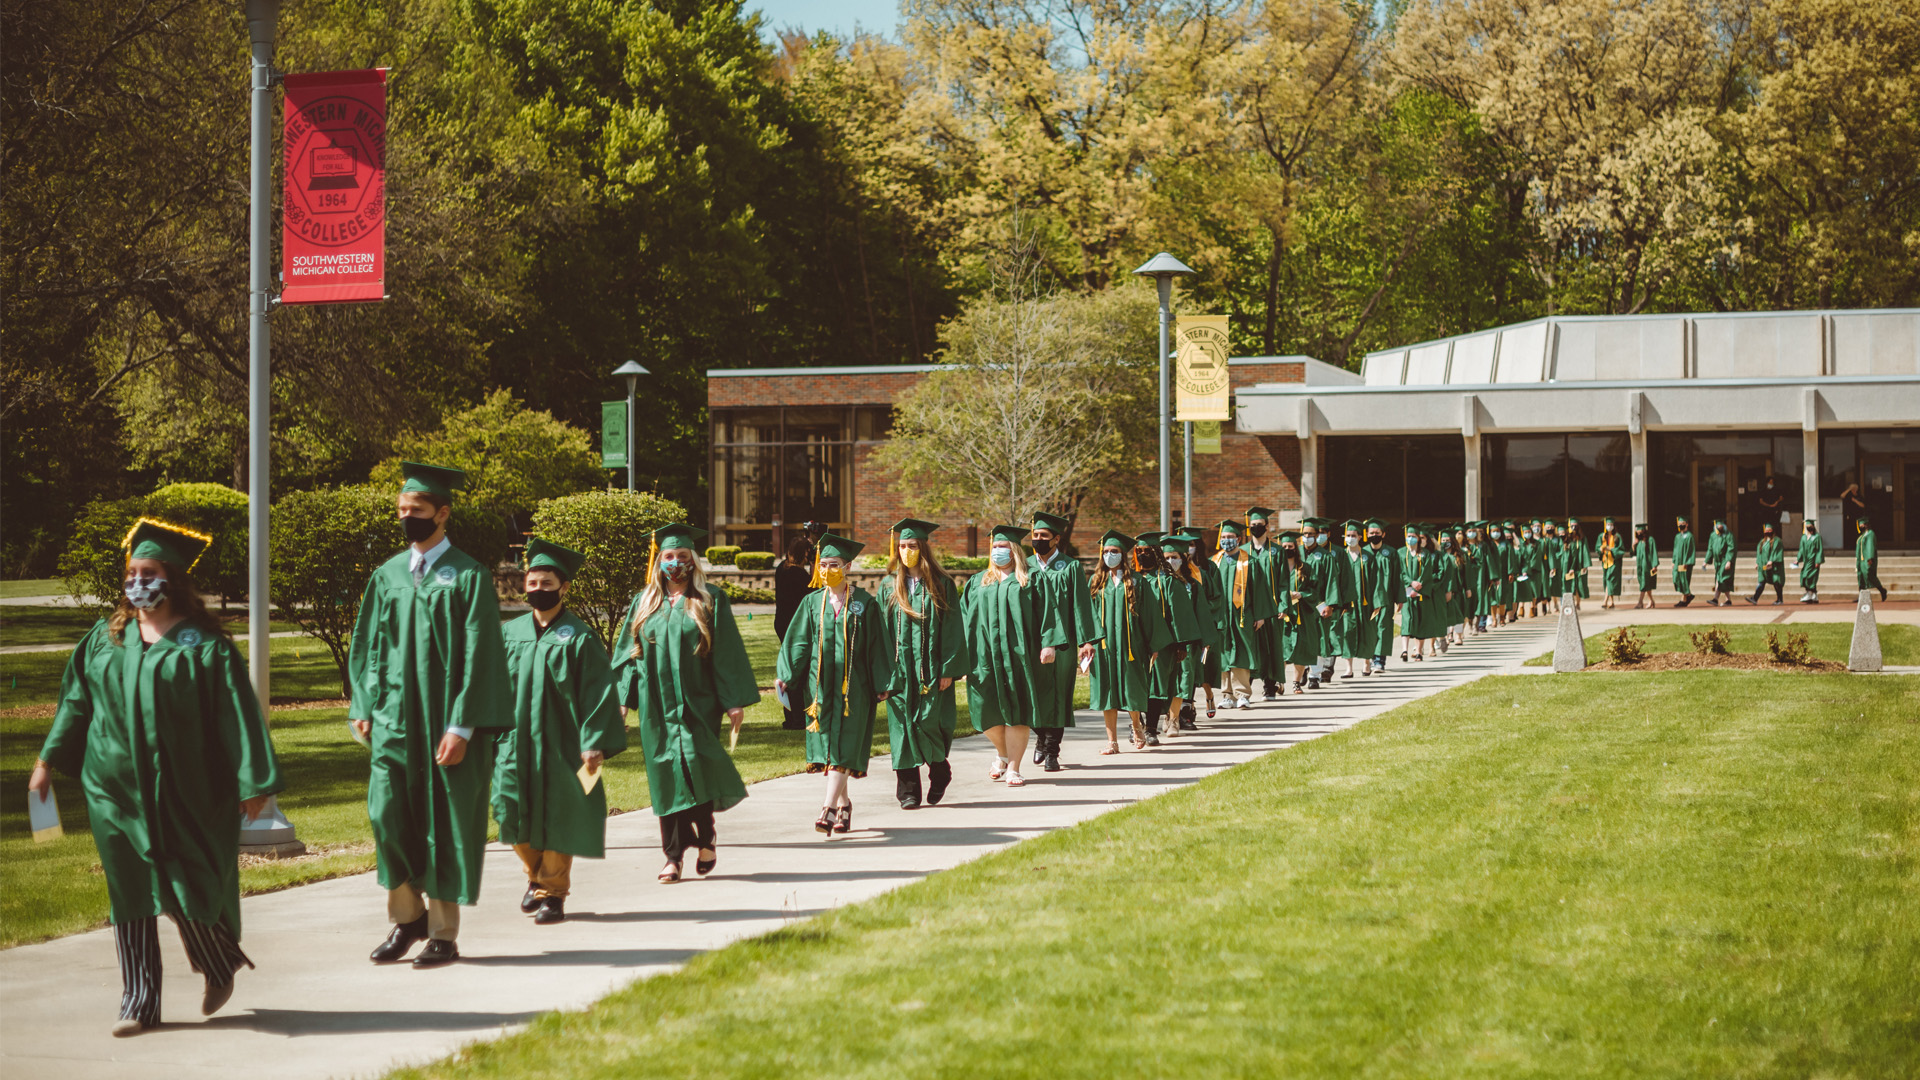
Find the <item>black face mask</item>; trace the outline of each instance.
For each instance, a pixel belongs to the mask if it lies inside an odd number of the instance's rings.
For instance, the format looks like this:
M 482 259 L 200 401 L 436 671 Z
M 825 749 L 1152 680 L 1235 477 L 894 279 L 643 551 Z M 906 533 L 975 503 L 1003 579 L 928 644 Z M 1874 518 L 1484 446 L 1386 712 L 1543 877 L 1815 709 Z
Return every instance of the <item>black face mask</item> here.
M 542 613 L 550 611 L 558 607 L 562 601 L 558 590 L 544 589 L 526 591 L 527 602 L 535 610 Z
M 1372 534 L 1368 536 L 1368 542 L 1371 546 L 1380 547 L 1384 542 L 1384 536 L 1377 534 Z
M 1267 530 L 1267 526 L 1263 523 L 1254 523 L 1249 526 L 1250 533 L 1255 537 L 1260 537 L 1264 536 Z
M 1294 547 L 1284 547 L 1282 550 L 1284 558 L 1290 562 L 1297 561 L 1299 554 L 1299 550 Z
M 1041 555 L 1046 555 L 1051 551 L 1053 544 L 1050 539 L 1037 537 L 1032 539 L 1031 545 L 1036 554 Z
M 407 541 L 413 544 L 421 543 L 432 537 L 439 528 L 438 524 L 433 518 L 408 515 L 400 519 Z

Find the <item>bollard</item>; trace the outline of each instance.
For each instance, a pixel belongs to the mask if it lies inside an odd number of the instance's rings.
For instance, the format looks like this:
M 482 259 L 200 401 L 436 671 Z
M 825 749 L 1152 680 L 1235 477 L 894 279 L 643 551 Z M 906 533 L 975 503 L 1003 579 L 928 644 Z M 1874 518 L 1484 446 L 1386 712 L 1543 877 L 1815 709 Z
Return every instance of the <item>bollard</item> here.
M 1570 591 L 1562 596 L 1553 660 L 1554 673 L 1581 672 L 1587 665 L 1585 647 L 1574 596 Z
M 1882 652 L 1872 600 L 1872 590 L 1864 589 L 1859 591 L 1847 669 L 1854 672 L 1880 672 L 1883 664 Z

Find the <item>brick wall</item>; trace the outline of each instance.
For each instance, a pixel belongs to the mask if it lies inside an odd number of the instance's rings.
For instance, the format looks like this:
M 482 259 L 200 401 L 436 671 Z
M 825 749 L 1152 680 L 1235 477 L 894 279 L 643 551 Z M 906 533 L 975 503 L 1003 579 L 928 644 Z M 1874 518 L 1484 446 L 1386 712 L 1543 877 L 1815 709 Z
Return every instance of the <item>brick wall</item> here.
M 1294 521 L 1299 511 L 1300 446 L 1295 438 L 1238 433 L 1230 422 L 1223 425 L 1220 455 L 1195 454 L 1194 519 L 1205 527 L 1227 518 L 1239 518 L 1252 505 L 1272 506 Z M 885 405 L 925 376 L 918 371 L 839 375 L 726 376 L 709 379 L 709 406 L 718 408 L 784 405 Z M 853 450 L 854 537 L 873 548 L 884 545 L 889 525 L 905 516 L 924 516 L 894 486 L 893 479 L 872 459 L 878 443 L 860 443 Z M 1157 472 L 1114 488 L 1090 493 L 1074 535 L 1075 547 L 1086 552 L 1109 527 L 1137 534 L 1158 527 Z M 1304 381 L 1304 365 L 1295 360 L 1233 365 L 1229 370 L 1233 388 L 1259 383 Z M 1172 448 L 1172 507 L 1178 525 L 1183 504 L 1182 447 L 1177 426 Z M 942 550 L 964 552 L 967 546 L 964 521 L 945 521 L 940 536 Z

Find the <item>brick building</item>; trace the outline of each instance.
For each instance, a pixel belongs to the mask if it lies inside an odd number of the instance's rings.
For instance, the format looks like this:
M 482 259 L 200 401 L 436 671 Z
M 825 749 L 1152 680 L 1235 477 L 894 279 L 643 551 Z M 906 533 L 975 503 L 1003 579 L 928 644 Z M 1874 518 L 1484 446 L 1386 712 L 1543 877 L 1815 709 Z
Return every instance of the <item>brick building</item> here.
M 722 369 L 709 371 L 712 519 L 710 527 L 717 543 L 737 544 L 749 550 L 778 550 L 787 530 L 814 519 L 870 544 L 883 538 L 892 522 L 906 516 L 926 516 L 872 458 L 887 436 L 893 399 L 925 377 L 932 364 L 794 369 Z M 1230 421 L 1222 424 L 1218 453 L 1195 453 L 1192 516 L 1203 525 L 1242 514 L 1249 505 L 1263 504 L 1279 508 L 1286 520 L 1297 520 L 1300 506 L 1300 442 L 1290 434 L 1246 434 Z M 1232 389 L 1271 384 L 1358 385 L 1360 376 L 1304 356 L 1231 359 L 1229 366 Z M 1104 513 L 1076 524 L 1074 542 L 1083 549 L 1110 526 L 1138 533 L 1156 526 L 1157 504 L 1150 476 L 1128 491 L 1095 493 L 1087 504 L 1137 507 L 1131 515 Z M 946 549 L 977 554 L 985 522 L 946 521 Z M 1181 453 L 1176 444 L 1173 477 L 1174 523 L 1183 523 Z

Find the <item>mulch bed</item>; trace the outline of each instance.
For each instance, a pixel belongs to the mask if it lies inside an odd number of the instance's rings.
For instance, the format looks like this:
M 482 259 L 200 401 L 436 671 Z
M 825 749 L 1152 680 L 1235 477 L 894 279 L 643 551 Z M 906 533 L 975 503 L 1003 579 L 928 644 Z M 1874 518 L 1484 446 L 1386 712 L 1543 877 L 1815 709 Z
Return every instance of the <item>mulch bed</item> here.
M 1753 653 L 1703 654 L 1688 652 L 1650 653 L 1643 661 L 1631 664 L 1618 664 L 1606 661 L 1591 664 L 1584 670 L 1618 672 L 1654 672 L 1711 669 L 1756 670 L 1805 673 L 1846 673 L 1846 664 L 1831 661 L 1814 659 L 1802 664 L 1776 663 L 1769 654 Z

